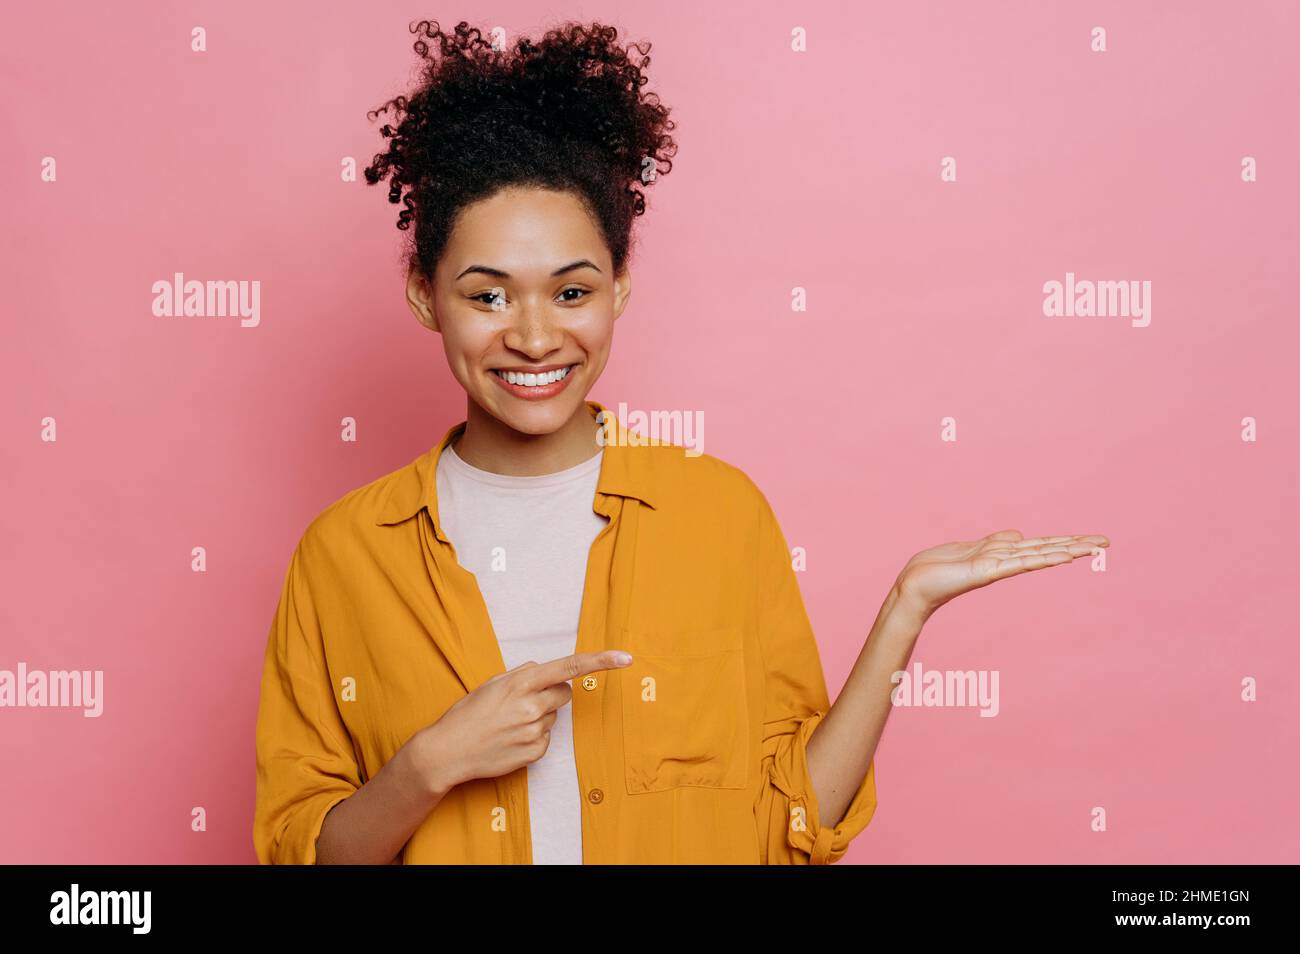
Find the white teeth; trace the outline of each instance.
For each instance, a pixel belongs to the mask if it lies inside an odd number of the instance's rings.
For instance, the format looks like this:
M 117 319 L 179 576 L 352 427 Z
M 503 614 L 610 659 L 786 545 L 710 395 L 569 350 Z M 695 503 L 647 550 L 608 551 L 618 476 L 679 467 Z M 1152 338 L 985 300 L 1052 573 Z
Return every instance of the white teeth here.
M 494 369 L 492 372 L 505 379 L 507 383 L 529 387 L 543 386 L 560 380 L 567 376 L 573 365 L 564 368 L 542 373 L 520 373 L 512 371 L 501 371 Z

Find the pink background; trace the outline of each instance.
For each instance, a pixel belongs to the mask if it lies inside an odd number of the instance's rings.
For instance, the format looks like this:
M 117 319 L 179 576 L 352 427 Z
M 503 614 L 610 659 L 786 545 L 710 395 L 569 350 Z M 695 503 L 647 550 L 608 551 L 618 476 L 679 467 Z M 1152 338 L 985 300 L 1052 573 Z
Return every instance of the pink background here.
M 928 669 L 998 669 L 1002 713 L 983 719 L 972 709 L 897 709 L 877 754 L 879 810 L 844 862 L 1294 862 L 1300 859 L 1296 763 L 1297 334 L 1294 280 L 1298 247 L 1297 10 L 1293 3 L 618 3 L 554 5 L 555 16 L 603 20 L 654 44 L 649 77 L 678 122 L 676 168 L 652 188 L 634 266 L 634 295 L 594 398 L 611 406 L 704 411 L 706 450 L 747 470 L 772 501 L 791 544 L 809 551 L 801 582 L 834 698 L 888 587 L 914 551 L 1015 526 L 1028 535 L 1104 532 L 1113 540 L 1106 574 L 1082 561 L 979 589 L 938 611 L 913 656 Z M 3 83 L 4 331 L 0 668 L 104 669 L 106 711 L 0 709 L 0 862 L 252 862 L 253 736 L 262 653 L 290 553 L 311 518 L 343 493 L 414 459 L 465 413 L 436 336 L 419 327 L 403 303 L 396 212 L 381 188 L 339 180 L 343 156 L 367 163 L 382 141 L 364 112 L 405 88 L 415 61 L 406 27 L 419 4 L 203 3 L 15 7 L 0 38 Z M 262 282 L 262 322 L 152 316 L 150 284 L 173 274 Z M 1078 277 L 1152 281 L 1153 323 L 1043 317 L 1043 282 Z M 525 2 L 473 6 L 474 23 L 531 33 L 554 22 Z M 190 53 L 191 26 L 207 27 L 208 53 Z M 1090 52 L 1090 28 L 1107 27 L 1109 52 Z M 339 441 L 341 417 L 358 419 L 359 442 Z M 789 51 L 791 27 L 808 29 L 808 53 Z M 940 442 L 940 419 L 957 418 L 959 442 Z M 208 573 L 189 570 L 193 546 L 208 548 Z M 1241 157 L 1257 157 L 1259 181 L 1241 182 Z M 958 181 L 939 181 L 941 157 L 957 158 Z M 808 312 L 790 312 L 792 287 L 808 289 Z M 57 158 L 58 182 L 40 181 L 41 157 Z M 58 443 L 39 440 L 44 416 L 58 419 Z M 1239 439 L 1244 416 L 1259 420 L 1258 443 Z M 1259 680 L 1258 702 L 1239 700 L 1244 676 Z M 208 831 L 190 831 L 191 807 L 207 808 Z M 1092 807 L 1107 809 L 1109 831 L 1090 831 Z

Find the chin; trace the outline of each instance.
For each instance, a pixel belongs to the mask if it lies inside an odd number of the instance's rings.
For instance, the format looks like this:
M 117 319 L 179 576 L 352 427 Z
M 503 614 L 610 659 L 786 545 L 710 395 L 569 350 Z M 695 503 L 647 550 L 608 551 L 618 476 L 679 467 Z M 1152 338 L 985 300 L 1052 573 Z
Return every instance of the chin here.
M 573 396 L 568 394 L 532 404 L 507 397 L 498 397 L 491 403 L 485 405 L 498 420 L 520 433 L 538 436 L 554 433 L 562 428 L 572 417 L 577 407 L 583 403 L 580 399 L 576 405 Z

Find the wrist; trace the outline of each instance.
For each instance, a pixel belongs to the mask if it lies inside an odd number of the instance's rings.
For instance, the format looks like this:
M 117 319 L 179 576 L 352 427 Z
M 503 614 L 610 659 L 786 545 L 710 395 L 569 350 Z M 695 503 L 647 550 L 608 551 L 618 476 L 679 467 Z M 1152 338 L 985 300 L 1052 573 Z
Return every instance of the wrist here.
M 898 620 L 902 626 L 909 629 L 914 628 L 919 631 L 935 610 L 919 598 L 896 582 L 887 596 L 882 609 L 882 615 Z
M 457 776 L 452 762 L 445 751 L 436 723 L 422 729 L 411 738 L 398 754 L 404 758 L 422 794 L 434 799 L 440 799 L 461 781 Z

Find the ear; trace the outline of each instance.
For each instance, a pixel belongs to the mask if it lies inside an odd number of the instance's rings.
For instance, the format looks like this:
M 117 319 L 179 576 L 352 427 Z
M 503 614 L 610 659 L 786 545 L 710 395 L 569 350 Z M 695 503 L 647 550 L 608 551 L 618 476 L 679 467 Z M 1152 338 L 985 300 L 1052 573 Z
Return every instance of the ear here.
M 417 265 L 412 265 L 407 273 L 406 296 L 408 304 L 418 321 L 432 331 L 440 332 L 433 295 L 433 285 L 420 271 Z
M 630 271 L 626 263 L 623 270 L 615 276 L 615 290 L 613 315 L 615 320 L 621 315 L 630 296 L 631 286 Z

